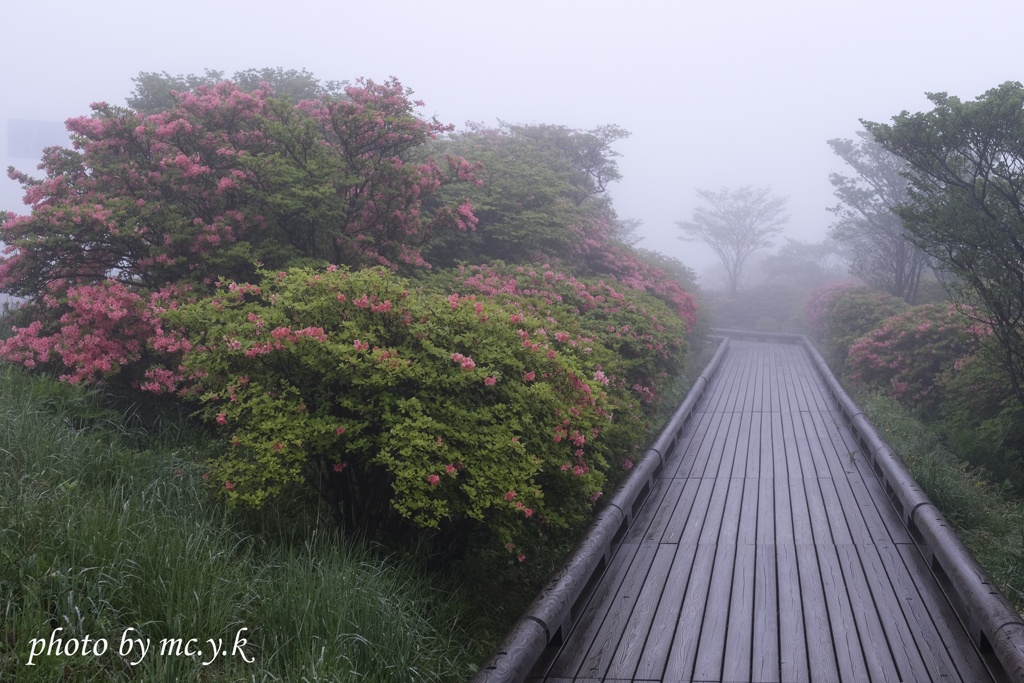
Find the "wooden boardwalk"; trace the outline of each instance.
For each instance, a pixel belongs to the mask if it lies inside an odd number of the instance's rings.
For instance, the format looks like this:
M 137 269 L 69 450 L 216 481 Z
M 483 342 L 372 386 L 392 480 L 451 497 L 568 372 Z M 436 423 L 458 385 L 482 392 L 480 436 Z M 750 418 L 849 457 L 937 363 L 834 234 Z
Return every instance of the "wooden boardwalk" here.
M 527 680 L 539 683 L 654 681 L 990 681 L 994 678 L 955 614 L 848 431 L 803 348 L 794 344 L 734 342 L 644 507 L 624 538 L 571 633 L 560 648 L 550 648 Z

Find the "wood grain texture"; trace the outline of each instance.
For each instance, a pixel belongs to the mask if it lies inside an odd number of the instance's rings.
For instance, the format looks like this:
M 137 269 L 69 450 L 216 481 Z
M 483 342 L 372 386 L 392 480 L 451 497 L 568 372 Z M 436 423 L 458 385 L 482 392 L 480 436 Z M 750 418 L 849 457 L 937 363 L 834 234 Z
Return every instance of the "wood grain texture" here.
M 658 608 L 674 559 L 676 546 L 664 544 L 659 546 L 648 576 L 639 593 L 634 607 L 621 631 L 621 638 L 604 674 L 607 678 L 631 680 L 635 672 Z
M 663 592 L 634 675 L 637 680 L 661 680 L 668 660 L 668 655 L 676 632 L 683 603 L 688 589 L 697 549 L 695 544 L 673 546 L 676 550 Z
M 664 468 L 664 472 L 609 565 L 582 616 L 537 683 L 674 681 L 991 681 L 990 673 L 938 587 L 814 368 L 804 350 L 796 345 L 734 341 Z
M 716 547 L 712 545 L 698 545 L 686 592 L 680 611 L 676 631 L 668 655 L 663 677 L 667 680 L 689 680 L 693 672 L 708 593 L 715 564 Z
M 780 615 L 778 590 L 779 586 L 776 577 L 776 547 L 770 544 L 756 546 L 755 567 L 755 575 L 752 630 L 752 662 L 751 680 L 775 683 L 780 681 L 780 662 L 779 625 Z

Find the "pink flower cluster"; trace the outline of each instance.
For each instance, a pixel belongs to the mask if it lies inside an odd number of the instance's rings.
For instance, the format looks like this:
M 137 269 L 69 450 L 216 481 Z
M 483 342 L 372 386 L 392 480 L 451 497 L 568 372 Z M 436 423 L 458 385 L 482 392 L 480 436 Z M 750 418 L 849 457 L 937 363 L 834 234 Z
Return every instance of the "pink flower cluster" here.
M 450 360 L 460 364 L 461 369 L 467 371 L 471 371 L 476 365 L 471 357 L 465 357 L 458 353 L 453 353 Z

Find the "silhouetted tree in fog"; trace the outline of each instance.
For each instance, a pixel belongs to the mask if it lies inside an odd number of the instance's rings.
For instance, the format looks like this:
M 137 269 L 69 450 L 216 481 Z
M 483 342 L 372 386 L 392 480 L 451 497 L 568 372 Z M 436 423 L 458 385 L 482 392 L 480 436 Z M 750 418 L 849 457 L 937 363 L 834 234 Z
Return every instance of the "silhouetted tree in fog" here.
M 698 207 L 694 210 L 690 221 L 677 221 L 677 225 L 685 234 L 679 238 L 685 241 L 698 241 L 707 243 L 721 260 L 726 272 L 729 294 L 735 298 L 743 268 L 748 258 L 757 250 L 773 246 L 771 238 L 779 234 L 788 220 L 788 216 L 784 214 L 787 197 L 771 197 L 771 188 L 756 189 L 748 186 L 733 190 L 725 188 L 717 192 L 697 189 L 697 196 L 709 204 L 710 208 Z
M 907 179 L 900 174 L 907 169 L 905 162 L 873 141 L 869 133 L 860 131 L 860 143 L 847 139 L 832 139 L 827 142 L 834 152 L 855 170 L 854 177 L 832 172 L 829 177 L 839 204 L 829 209 L 839 220 L 831 227 L 831 237 L 847 244 L 850 250 L 850 273 L 860 278 L 870 286 L 914 304 L 922 274 L 930 262 L 929 256 L 906 238 L 911 234 L 893 209 L 908 200 Z

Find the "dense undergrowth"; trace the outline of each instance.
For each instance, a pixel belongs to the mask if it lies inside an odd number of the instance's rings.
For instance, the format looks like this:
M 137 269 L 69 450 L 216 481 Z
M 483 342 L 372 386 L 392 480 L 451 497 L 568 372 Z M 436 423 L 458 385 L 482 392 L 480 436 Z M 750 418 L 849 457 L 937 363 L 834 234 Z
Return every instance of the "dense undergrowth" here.
M 103 405 L 101 392 L 72 387 L 5 366 L 0 377 L 0 680 L 209 680 L 454 681 L 466 678 L 479 651 L 469 607 L 452 575 L 426 571 L 421 562 L 339 539 L 332 524 L 310 512 L 316 506 L 277 504 L 256 513 L 227 512 L 204 493 L 202 463 L 209 454 L 203 433 L 182 420 Z M 27 667 L 34 639 L 52 636 L 67 645 L 88 635 L 90 656 L 74 655 L 37 655 Z M 162 638 L 200 639 L 191 649 L 204 651 L 201 657 L 159 655 Z M 149 653 L 118 655 L 126 628 L 130 637 L 150 639 Z M 249 643 L 238 651 L 213 658 L 207 639 L 224 639 L 220 649 L 231 651 L 241 628 Z M 107 639 L 107 651 L 96 657 L 92 648 L 99 638 Z
M 559 562 L 687 389 L 708 320 L 696 304 L 693 273 L 678 261 L 631 247 L 605 189 L 620 177 L 611 144 L 629 134 L 615 125 L 584 131 L 548 125 L 455 128 L 415 113 L 423 104 L 397 81 L 321 85 L 311 74 L 278 70 L 237 73 L 234 81 L 140 74 L 129 109 L 97 102 L 91 115 L 68 120 L 72 146 L 46 149 L 38 178 L 10 169 L 25 191 L 26 215 L 0 212 L 8 250 L 0 260 L 0 289 L 22 302 L 4 316 L 0 357 L 34 375 L 0 366 L 6 394 L 2 486 L 0 674 L 104 680 L 131 677 L 141 666 L 152 679 L 461 680 L 475 669 Z M 135 666 L 112 653 L 77 659 L 46 654 L 24 667 L 38 637 L 119 637 L 130 627 L 146 638 L 231 638 L 244 626 L 253 657 L 148 656 Z
M 946 447 L 936 430 L 922 423 L 897 401 L 879 393 L 855 392 L 855 400 L 903 462 L 914 479 L 950 522 L 967 547 L 994 579 L 996 584 L 1020 612 L 1024 613 L 1024 500 L 1014 495 L 1008 486 L 993 483 L 989 473 L 972 465 Z

